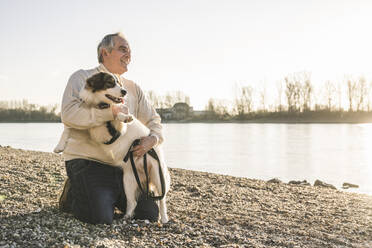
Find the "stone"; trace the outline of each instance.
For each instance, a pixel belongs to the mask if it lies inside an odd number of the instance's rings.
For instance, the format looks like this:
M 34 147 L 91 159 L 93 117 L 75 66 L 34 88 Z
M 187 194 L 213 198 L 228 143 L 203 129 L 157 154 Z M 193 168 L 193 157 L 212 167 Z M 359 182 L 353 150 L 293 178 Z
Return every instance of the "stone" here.
M 344 189 L 355 188 L 359 188 L 359 185 L 349 183 L 345 182 L 344 181 L 342 188 Z
M 336 187 L 330 184 L 328 184 L 319 180 L 317 180 L 314 182 L 314 186 L 319 187 L 323 187 L 328 188 L 337 189 Z
M 267 183 L 282 183 L 281 180 L 277 179 L 279 178 L 274 178 L 269 180 L 268 179 Z
M 302 185 L 306 185 L 310 186 L 311 184 L 308 182 L 306 181 L 308 180 L 298 181 L 293 180 L 291 181 L 287 184 Z

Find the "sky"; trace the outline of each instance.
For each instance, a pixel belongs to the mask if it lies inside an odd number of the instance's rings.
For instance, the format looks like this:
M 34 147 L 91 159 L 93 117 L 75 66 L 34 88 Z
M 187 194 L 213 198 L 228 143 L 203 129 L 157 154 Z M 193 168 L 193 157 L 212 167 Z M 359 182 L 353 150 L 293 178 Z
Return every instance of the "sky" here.
M 326 80 L 339 81 L 346 75 L 364 75 L 368 81 L 372 81 L 372 33 L 370 27 L 372 23 L 372 1 L 366 0 L 311 0 L 192 0 L 122 1 L 34 0 L 1 0 L 0 5 L 0 100 L 17 100 L 26 99 L 30 102 L 42 105 L 60 104 L 65 86 L 70 75 L 80 69 L 88 69 L 98 66 L 96 47 L 105 34 L 121 31 L 127 37 L 132 51 L 132 61 L 125 77 L 138 83 L 144 91 L 155 90 L 159 95 L 180 90 L 190 97 L 190 102 L 194 109 L 204 109 L 209 98 L 233 100 L 236 86 L 250 85 L 254 88 L 266 88 L 267 92 L 276 91 L 275 86 L 287 75 L 302 71 L 312 72 L 312 84 L 321 86 Z

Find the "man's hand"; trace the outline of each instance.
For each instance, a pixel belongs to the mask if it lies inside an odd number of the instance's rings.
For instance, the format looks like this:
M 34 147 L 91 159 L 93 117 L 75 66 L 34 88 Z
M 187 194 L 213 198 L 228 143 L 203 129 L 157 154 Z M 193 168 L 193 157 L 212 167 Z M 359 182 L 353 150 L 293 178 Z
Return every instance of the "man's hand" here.
M 142 137 L 140 140 L 140 144 L 136 146 L 134 146 L 132 150 L 135 157 L 141 157 L 157 144 L 157 138 L 153 136 L 145 136 L 147 137 Z

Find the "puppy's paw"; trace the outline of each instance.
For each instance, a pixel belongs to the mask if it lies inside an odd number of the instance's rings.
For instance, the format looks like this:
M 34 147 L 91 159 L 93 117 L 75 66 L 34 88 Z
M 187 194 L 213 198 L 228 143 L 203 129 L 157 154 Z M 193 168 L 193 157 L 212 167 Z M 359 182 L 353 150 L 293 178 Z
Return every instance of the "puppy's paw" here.
M 117 116 L 117 120 L 121 121 L 125 123 L 129 123 L 133 121 L 133 116 L 129 114 L 128 115 L 121 113 L 120 112 Z
M 162 215 L 161 219 L 161 223 L 164 224 L 168 223 L 169 219 L 168 220 L 168 216 L 164 216 L 164 218 Z
M 134 213 L 127 213 L 124 215 L 124 218 L 125 220 L 129 220 L 133 218 L 134 217 Z

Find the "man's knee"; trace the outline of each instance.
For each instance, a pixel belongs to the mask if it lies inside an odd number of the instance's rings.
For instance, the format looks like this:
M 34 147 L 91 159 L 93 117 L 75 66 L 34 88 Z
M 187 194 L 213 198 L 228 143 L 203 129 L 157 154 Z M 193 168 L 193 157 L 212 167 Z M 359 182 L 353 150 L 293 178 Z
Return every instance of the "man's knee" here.
M 114 212 L 115 194 L 110 190 L 101 189 L 99 190 L 95 190 L 92 195 L 92 197 L 90 203 L 90 212 L 92 221 L 96 224 L 111 224 L 113 220 L 114 216 Z
M 103 211 L 97 212 L 97 214 L 92 216 L 92 224 L 112 224 L 114 215 L 113 212 L 114 211 L 110 212 L 106 210 L 107 211 Z
M 66 163 L 66 167 L 67 173 L 71 179 L 72 211 L 75 217 L 84 222 L 99 224 L 110 224 L 113 222 L 114 214 L 114 205 L 115 205 L 119 195 L 118 186 L 122 180 L 122 179 L 118 181 L 115 175 L 121 173 L 113 173 L 113 168 L 92 161 L 84 160 L 72 160 L 71 163 Z
M 93 224 L 112 224 L 114 215 L 114 211 L 112 207 L 105 204 L 101 202 L 94 201 L 89 204 L 79 207 L 76 204 L 73 208 L 73 211 L 72 211 L 75 217 L 81 221 Z

